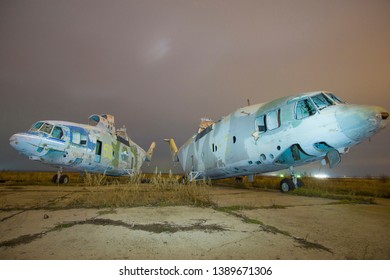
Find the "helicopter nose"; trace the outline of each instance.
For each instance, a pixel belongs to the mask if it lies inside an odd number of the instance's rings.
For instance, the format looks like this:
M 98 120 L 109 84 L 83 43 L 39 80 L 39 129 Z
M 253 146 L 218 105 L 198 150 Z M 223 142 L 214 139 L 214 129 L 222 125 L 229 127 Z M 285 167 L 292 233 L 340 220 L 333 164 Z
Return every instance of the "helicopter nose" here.
M 35 155 L 38 145 L 39 147 L 40 139 L 34 135 L 30 135 L 26 133 L 17 133 L 13 135 L 12 135 L 9 140 L 11 146 L 16 150 L 21 153 L 27 155 L 25 156 L 30 156 Z
M 355 141 L 359 142 L 367 138 L 369 138 L 380 130 L 387 126 L 389 121 L 389 114 L 387 110 L 381 107 L 371 106 L 350 105 L 341 107 L 336 113 L 336 117 L 340 127 L 342 131 L 346 136 Z
M 10 144 L 14 149 L 19 150 L 20 144 L 20 134 L 15 134 L 11 136 L 9 140 Z

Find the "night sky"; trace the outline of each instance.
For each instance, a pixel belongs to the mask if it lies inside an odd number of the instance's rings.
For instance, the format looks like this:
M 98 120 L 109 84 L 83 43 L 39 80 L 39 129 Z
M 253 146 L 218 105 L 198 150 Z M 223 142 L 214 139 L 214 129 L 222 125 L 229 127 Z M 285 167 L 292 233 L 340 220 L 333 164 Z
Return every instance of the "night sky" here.
M 175 172 L 181 171 L 179 167 L 173 168 L 168 145 L 162 139 L 173 136 L 179 147 L 196 131 L 201 117 L 208 117 L 216 120 L 247 104 L 248 97 L 252 104 L 266 102 L 283 96 L 318 90 L 332 91 L 350 103 L 377 105 L 390 109 L 390 0 L 284 1 L 140 0 L 116 1 L 90 0 L 37 1 L 0 0 L 0 92 L 1 100 L 0 123 L 0 170 L 55 170 L 40 163 L 31 161 L 17 153 L 9 144 L 11 134 L 27 130 L 37 120 L 63 120 L 86 123 L 89 116 L 96 113 L 107 113 L 115 115 L 117 128 L 125 124 L 131 138 L 146 150 L 154 139 L 157 147 L 152 164 L 143 168 L 144 172 L 152 171 L 157 167 L 164 173 L 171 169 Z M 388 127 L 373 138 L 351 149 L 336 169 L 321 168 L 335 176 L 370 176 L 390 175 L 390 128 Z M 308 166 L 309 173 L 319 171 L 320 163 Z

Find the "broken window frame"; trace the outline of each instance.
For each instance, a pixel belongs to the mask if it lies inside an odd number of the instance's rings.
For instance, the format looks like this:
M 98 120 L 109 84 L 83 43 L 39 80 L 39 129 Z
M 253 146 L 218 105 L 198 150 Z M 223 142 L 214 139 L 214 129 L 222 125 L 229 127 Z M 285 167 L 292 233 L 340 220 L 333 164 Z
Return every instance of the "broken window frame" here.
M 123 147 L 122 150 L 121 157 L 122 161 L 126 161 L 127 162 L 129 160 L 130 154 L 127 149 L 128 148 Z
M 211 125 L 207 127 L 198 133 L 195 138 L 195 142 L 197 141 L 213 130 L 213 126 Z
M 45 122 L 41 127 L 40 126 L 39 132 L 42 132 L 47 134 L 50 135 L 54 127 L 54 125 L 50 124 Z

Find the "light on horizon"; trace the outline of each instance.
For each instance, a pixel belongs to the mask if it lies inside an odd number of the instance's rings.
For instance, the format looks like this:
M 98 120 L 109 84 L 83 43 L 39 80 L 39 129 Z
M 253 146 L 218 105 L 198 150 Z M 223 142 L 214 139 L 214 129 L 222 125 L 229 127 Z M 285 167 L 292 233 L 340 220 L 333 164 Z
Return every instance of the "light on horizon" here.
M 318 173 L 320 174 L 314 174 L 313 177 L 319 179 L 325 179 L 329 178 L 329 175 L 322 173 Z

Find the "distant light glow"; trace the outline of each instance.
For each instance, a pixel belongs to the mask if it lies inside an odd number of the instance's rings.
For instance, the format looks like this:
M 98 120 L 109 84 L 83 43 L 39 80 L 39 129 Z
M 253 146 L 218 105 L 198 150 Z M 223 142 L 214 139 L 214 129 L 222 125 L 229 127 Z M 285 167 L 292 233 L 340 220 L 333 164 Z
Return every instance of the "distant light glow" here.
M 329 175 L 325 174 L 315 174 L 314 177 L 320 179 L 324 179 L 329 178 Z

